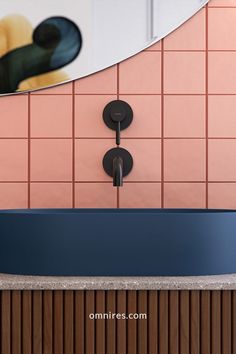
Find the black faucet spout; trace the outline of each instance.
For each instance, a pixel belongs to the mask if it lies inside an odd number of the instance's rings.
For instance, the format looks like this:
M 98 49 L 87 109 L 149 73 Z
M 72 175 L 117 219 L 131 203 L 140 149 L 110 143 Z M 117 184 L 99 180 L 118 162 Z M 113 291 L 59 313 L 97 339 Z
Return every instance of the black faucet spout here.
M 118 156 L 113 159 L 113 186 L 118 187 L 124 186 L 123 185 L 123 159 L 119 156 Z
M 119 187 L 123 186 L 123 178 L 127 176 L 131 171 L 133 167 L 133 159 L 130 153 L 126 150 L 122 148 L 119 147 L 108 150 L 103 159 L 103 167 L 105 171 L 109 176 L 113 178 L 113 186 L 115 187 Z

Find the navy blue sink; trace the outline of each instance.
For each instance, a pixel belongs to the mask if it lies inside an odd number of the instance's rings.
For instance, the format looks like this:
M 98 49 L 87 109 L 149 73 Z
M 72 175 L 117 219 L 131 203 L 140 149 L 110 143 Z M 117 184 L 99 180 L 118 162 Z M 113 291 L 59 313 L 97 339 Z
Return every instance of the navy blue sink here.
M 186 276 L 209 275 L 236 273 L 236 211 L 224 210 L 212 210 L 130 209 L 111 209 L 107 210 L 97 209 L 42 209 L 38 210 L 13 210 L 0 212 L 0 273 L 31 275 L 58 276 Z

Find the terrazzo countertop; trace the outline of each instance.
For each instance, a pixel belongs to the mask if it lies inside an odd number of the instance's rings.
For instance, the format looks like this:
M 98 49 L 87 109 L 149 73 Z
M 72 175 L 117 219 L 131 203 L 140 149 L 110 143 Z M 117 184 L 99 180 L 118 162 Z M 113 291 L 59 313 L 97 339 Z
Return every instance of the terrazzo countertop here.
M 80 290 L 236 290 L 236 274 L 215 276 L 183 277 L 49 277 L 27 276 L 0 274 L 0 290 Z

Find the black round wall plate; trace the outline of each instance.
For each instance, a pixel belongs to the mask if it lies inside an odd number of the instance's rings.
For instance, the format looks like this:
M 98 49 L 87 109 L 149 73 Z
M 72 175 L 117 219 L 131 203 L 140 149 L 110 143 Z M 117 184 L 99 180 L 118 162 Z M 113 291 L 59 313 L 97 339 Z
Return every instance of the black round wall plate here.
M 132 122 L 133 118 L 133 111 L 129 104 L 127 102 L 120 100 L 116 100 L 111 102 L 104 108 L 103 115 L 103 119 L 105 123 L 110 129 L 115 130 L 117 129 L 117 121 L 113 120 L 114 118 L 114 113 L 115 111 L 122 116 L 122 120 L 120 120 L 120 130 L 123 130 L 129 127 Z
M 113 162 L 114 158 L 119 157 L 123 160 L 123 177 L 127 176 L 131 171 L 133 167 L 133 159 L 130 153 L 125 149 L 117 147 L 110 150 L 106 153 L 103 159 L 103 167 L 106 173 L 111 177 L 113 177 Z

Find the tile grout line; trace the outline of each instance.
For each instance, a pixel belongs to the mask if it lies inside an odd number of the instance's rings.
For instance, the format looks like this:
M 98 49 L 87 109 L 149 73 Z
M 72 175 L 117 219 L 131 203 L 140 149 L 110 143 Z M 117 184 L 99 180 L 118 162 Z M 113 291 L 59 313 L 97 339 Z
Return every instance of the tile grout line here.
M 181 137 L 176 136 L 174 137 L 164 137 L 163 140 L 205 140 L 206 138 L 205 136 L 193 137 L 189 137 L 185 136 Z M 36 140 L 70 140 L 73 138 L 71 137 L 34 137 L 30 136 L 31 141 Z M 75 137 L 75 140 L 109 140 L 111 141 L 115 139 L 112 137 L 93 137 L 87 136 L 89 137 Z M 125 141 L 126 140 L 160 140 L 163 138 L 161 137 L 149 137 L 145 136 L 147 137 L 127 137 L 121 138 Z M 223 137 L 218 136 L 210 137 L 208 134 L 208 140 L 236 140 L 236 136 L 229 137 L 227 136 Z M 0 141 L 3 140 L 28 140 L 28 137 L 0 137 Z
M 165 180 L 164 184 L 206 184 L 205 180 L 200 181 L 198 180 L 182 180 L 184 181 L 176 180 Z M 48 180 L 50 181 L 42 180 L 31 180 L 30 183 L 33 184 L 54 184 L 52 183 L 59 184 L 71 184 L 71 181 L 67 180 L 68 181 L 62 180 L 61 181 L 55 180 Z M 161 180 L 152 181 L 148 180 L 147 181 L 141 180 L 133 180 L 131 181 L 125 181 L 125 184 L 162 184 Z M 208 180 L 208 184 L 236 184 L 236 180 Z M 88 180 L 90 181 L 75 181 L 75 184 L 97 184 L 95 183 L 102 184 L 108 184 L 111 182 L 109 181 L 102 180 L 94 181 Z M 14 180 L 16 181 L 11 180 L 7 181 L 0 181 L 0 185 L 3 184 L 28 184 L 28 180 L 20 180 L 22 181 Z
M 208 142 L 209 134 L 209 109 L 208 94 L 209 90 L 208 73 L 208 67 L 209 63 L 208 52 L 209 45 L 208 38 L 208 23 L 209 25 L 208 16 L 208 5 L 206 5 L 206 24 L 205 22 L 206 28 L 206 67 L 205 71 L 206 89 L 206 135 L 206 208 L 210 207 L 209 206 L 208 194 L 209 190 L 208 181 L 209 183 L 209 140 Z
M 236 8 L 236 6 L 231 5 L 233 6 L 223 5 L 225 6 L 221 5 L 223 6 L 218 5 L 218 6 L 208 4 L 210 5 L 208 7 L 212 9 L 216 8 L 216 9 L 220 8 L 221 10 L 221 8 L 226 9 L 224 8 L 228 9 L 229 7 L 229 9 L 234 8 Z
M 117 67 L 117 100 L 119 100 L 120 96 L 120 65 L 118 62 Z M 121 208 L 120 207 L 120 189 L 121 188 L 117 187 L 117 209 Z
M 164 208 L 164 41 L 162 38 L 161 43 L 161 208 Z
M 164 96 L 205 96 L 205 93 L 190 93 L 184 92 L 178 93 L 173 92 L 169 93 L 164 93 Z M 120 95 L 122 96 L 161 96 L 161 93 L 152 92 L 148 93 L 139 93 L 135 92 L 131 93 L 125 93 L 125 92 Z M 78 96 L 112 96 L 116 97 L 116 94 L 112 93 L 84 93 L 76 94 L 75 92 L 75 97 Z M 236 96 L 236 92 L 234 93 L 210 93 L 209 91 L 209 96 Z M 44 97 L 51 96 L 73 96 L 70 94 L 45 94 Z M 33 97 L 36 96 L 44 96 L 42 95 L 32 95 Z M 225 52 L 230 52 L 230 50 L 225 50 Z M 208 53 L 212 51 L 208 50 Z M 206 52 L 205 50 L 204 53 Z
M 118 62 L 117 67 L 117 98 L 119 101 L 120 95 L 120 65 Z
M 31 97 L 29 92 L 28 94 L 28 193 L 27 191 L 28 195 L 27 208 L 31 209 Z
M 75 208 L 75 81 L 73 81 L 72 84 L 72 208 Z

